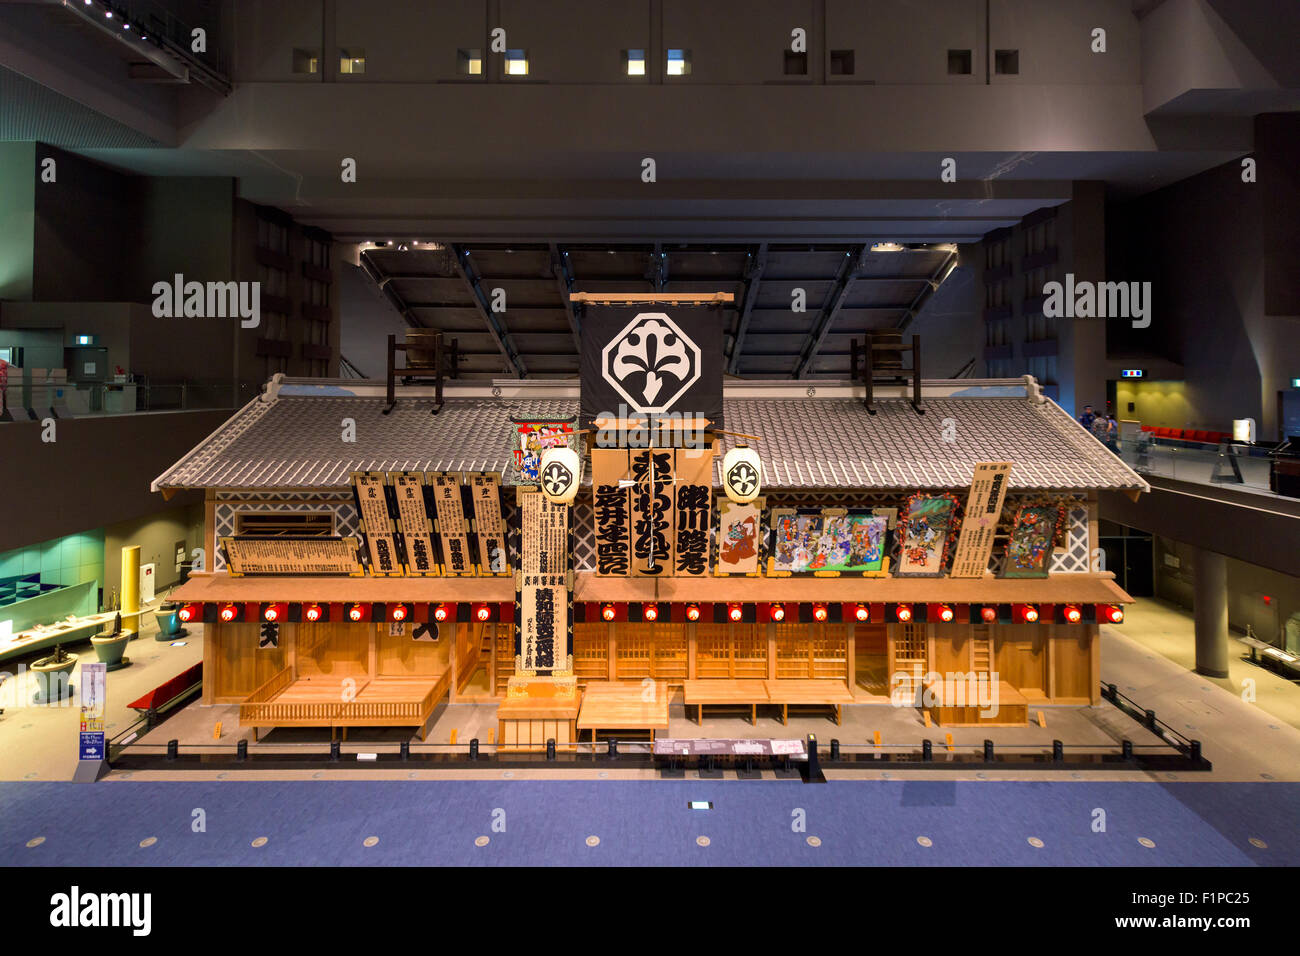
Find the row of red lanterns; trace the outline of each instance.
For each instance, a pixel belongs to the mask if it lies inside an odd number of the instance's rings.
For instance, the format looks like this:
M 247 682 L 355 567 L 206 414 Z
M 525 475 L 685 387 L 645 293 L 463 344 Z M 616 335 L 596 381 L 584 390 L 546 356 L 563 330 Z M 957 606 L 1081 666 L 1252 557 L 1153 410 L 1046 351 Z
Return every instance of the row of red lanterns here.
M 365 602 L 335 603 L 294 603 L 292 607 L 298 613 L 292 613 L 290 604 L 282 602 L 251 603 L 227 602 L 216 604 L 190 603 L 180 608 L 177 614 L 181 623 L 259 621 L 268 623 L 345 621 L 352 622 L 432 622 L 439 623 L 461 621 L 485 623 L 495 620 L 512 620 L 512 605 L 472 604 L 463 615 L 457 603 L 417 604 L 406 602 L 373 603 Z
M 892 608 L 892 619 L 900 623 L 909 623 L 918 620 L 918 608 L 927 609 L 919 619 L 935 623 L 950 623 L 958 620 L 957 606 L 950 604 L 913 605 L 907 602 L 893 605 L 874 605 L 877 622 L 888 622 Z M 1002 614 L 999 605 L 979 605 L 979 619 L 986 623 L 1003 622 L 1037 623 L 1041 618 L 1039 605 L 1027 604 L 1010 605 L 1010 614 Z M 868 623 L 873 620 L 873 604 L 858 603 L 843 606 L 841 620 Z M 1094 620 L 1104 623 L 1122 623 L 1124 614 L 1120 605 L 1096 605 Z M 714 621 L 740 623 L 746 619 L 745 604 L 728 603 L 722 615 L 714 614 Z M 605 603 L 600 606 L 600 618 L 607 622 L 632 619 L 633 613 L 620 610 L 620 604 Z M 1076 624 L 1085 621 L 1084 605 L 1068 604 L 1061 607 L 1061 621 Z M 789 612 L 784 603 L 760 605 L 771 622 L 784 622 Z M 658 603 L 646 603 L 641 606 L 641 616 L 644 621 L 655 622 L 665 613 Z M 831 605 L 816 602 L 811 609 L 811 620 L 821 623 L 831 619 Z M 701 620 L 701 604 L 687 603 L 682 616 L 689 623 Z M 1046 605 L 1044 611 L 1050 614 L 1055 606 Z M 751 621 L 761 614 L 761 609 Z

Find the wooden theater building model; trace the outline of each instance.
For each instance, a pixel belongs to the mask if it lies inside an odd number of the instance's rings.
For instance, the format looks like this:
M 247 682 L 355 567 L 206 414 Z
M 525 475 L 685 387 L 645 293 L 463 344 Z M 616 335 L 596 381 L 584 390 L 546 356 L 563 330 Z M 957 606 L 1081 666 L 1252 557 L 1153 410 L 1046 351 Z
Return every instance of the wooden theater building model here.
M 1118 623 L 1130 598 L 1094 565 L 1099 490 L 1145 491 L 1146 483 L 1039 391 L 1032 379 L 924 381 L 885 358 L 900 349 L 867 340 L 853 382 L 721 382 L 721 328 L 714 296 L 653 302 L 575 298 L 582 312 L 582 379 L 474 382 L 445 378 L 446 358 L 436 337 L 430 351 L 390 343 L 389 382 L 273 379 L 263 393 L 157 479 L 154 490 L 204 492 L 209 567 L 176 592 L 186 619 L 205 622 L 204 704 L 238 704 L 240 724 L 260 730 L 288 726 L 408 726 L 423 734 L 440 702 L 472 699 L 495 709 L 496 742 L 503 748 L 569 747 L 596 734 L 666 733 L 671 703 L 684 702 L 689 719 L 723 707 L 750 722 L 811 706 L 838 720 L 845 705 L 913 706 L 947 725 L 1023 724 L 1033 707 L 1099 702 L 1099 623 Z

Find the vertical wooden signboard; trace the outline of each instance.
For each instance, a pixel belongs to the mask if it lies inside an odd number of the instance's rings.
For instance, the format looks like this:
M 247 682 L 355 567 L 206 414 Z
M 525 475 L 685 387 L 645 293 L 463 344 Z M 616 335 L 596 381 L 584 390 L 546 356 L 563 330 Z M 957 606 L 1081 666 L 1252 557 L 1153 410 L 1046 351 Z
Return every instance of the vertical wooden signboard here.
M 631 475 L 632 560 L 631 571 L 633 576 L 671 576 L 673 566 L 673 528 L 674 453 L 672 449 L 632 449 L 629 454 Z
M 441 572 L 436 559 L 432 533 L 432 524 L 427 509 L 424 494 L 424 477 L 421 473 L 403 472 L 391 472 L 388 477 L 396 499 L 407 574 L 419 576 L 436 575 Z
M 367 543 L 370 560 L 370 571 L 371 575 L 392 576 L 402 576 L 401 557 L 398 552 L 393 522 L 386 494 L 383 472 L 357 472 L 351 478 L 356 504 Z
M 460 477 L 458 473 L 432 473 L 432 490 L 437 518 L 437 528 L 442 551 L 443 573 L 449 576 L 475 575 L 475 568 L 470 556 L 468 545 L 469 526 L 465 516 L 461 492 Z
M 627 576 L 630 570 L 631 520 L 631 494 L 628 450 L 620 448 L 593 448 L 591 453 L 596 557 L 596 574 L 604 576 Z
M 572 600 L 568 564 L 569 542 L 569 505 L 549 503 L 540 492 L 520 490 L 519 495 L 521 530 L 521 565 L 516 577 L 516 674 L 532 676 L 545 672 L 555 677 L 572 675 Z
M 735 503 L 725 498 L 719 499 L 719 523 L 716 536 L 717 558 L 714 574 L 758 576 L 762 558 L 763 538 L 760 532 L 764 499 L 760 497 L 752 502 L 744 504 Z
M 954 555 L 951 576 L 955 578 L 980 578 L 986 574 L 994 542 L 994 537 L 1006 496 L 1008 479 L 1012 462 L 981 462 L 976 464 L 972 483 L 966 505 L 965 515 Z
M 475 523 L 475 532 L 479 551 L 480 573 L 486 575 L 504 575 L 510 573 L 506 533 L 500 502 L 500 475 L 496 473 L 468 475 Z
M 675 453 L 675 482 L 673 486 L 675 522 L 673 546 L 674 553 L 673 574 L 679 576 L 705 576 L 708 572 L 710 549 L 710 521 L 712 501 L 712 475 L 713 451 L 711 447 L 700 449 L 677 449 Z

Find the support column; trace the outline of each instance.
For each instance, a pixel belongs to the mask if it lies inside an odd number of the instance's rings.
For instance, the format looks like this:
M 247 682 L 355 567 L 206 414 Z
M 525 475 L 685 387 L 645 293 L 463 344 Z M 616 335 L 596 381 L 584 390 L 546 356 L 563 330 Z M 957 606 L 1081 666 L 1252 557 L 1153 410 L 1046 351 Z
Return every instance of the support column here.
M 1228 665 L 1229 658 L 1226 559 L 1223 555 L 1203 549 L 1195 549 L 1194 558 L 1195 671 L 1208 677 L 1225 678 L 1229 676 Z

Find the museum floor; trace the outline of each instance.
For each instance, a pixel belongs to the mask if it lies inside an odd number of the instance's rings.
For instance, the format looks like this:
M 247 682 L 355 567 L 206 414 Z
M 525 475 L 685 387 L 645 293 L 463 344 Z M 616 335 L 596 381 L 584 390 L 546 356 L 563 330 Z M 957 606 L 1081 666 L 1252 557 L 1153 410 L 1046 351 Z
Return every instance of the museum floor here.
M 1191 617 L 1173 608 L 1142 600 L 1121 629 L 1103 628 L 1103 676 L 1188 736 L 1200 738 L 1215 770 L 1208 774 L 1123 772 L 827 771 L 833 785 L 820 788 L 786 780 L 658 780 L 646 770 L 573 770 L 389 771 L 344 764 L 334 771 L 114 772 L 95 788 L 68 783 L 75 761 L 75 709 L 10 708 L 0 721 L 0 844 L 6 864 L 539 864 L 1250 865 L 1300 864 L 1300 729 L 1293 725 L 1300 689 L 1234 657 L 1230 680 L 1208 682 L 1185 667 L 1191 641 Z M 859 705 L 846 707 L 842 727 L 822 718 L 793 718 L 784 730 L 776 719 L 705 719 L 704 734 L 838 737 L 847 745 L 869 746 L 877 729 L 885 746 L 930 737 L 941 760 L 944 729 L 925 727 L 912 709 Z M 1136 723 L 1106 704 L 1095 708 L 1045 708 L 1046 726 L 997 730 L 1000 746 L 1051 740 L 1150 741 Z M 126 727 L 129 700 L 201 658 L 201 636 L 175 647 L 145 637 L 130 646 L 135 665 L 111 676 L 109 723 Z M 431 746 L 486 735 L 495 708 L 488 702 L 441 707 L 428 738 Z M 236 738 L 227 709 L 190 706 L 155 731 L 158 738 L 211 738 L 214 723 L 222 720 L 224 746 Z M 407 732 L 380 732 L 345 744 L 345 753 L 392 748 Z M 258 747 L 299 748 L 314 731 L 279 731 Z M 700 734 L 678 699 L 672 706 L 670 734 Z M 1257 680 L 1258 703 L 1245 703 L 1234 689 L 1245 676 Z M 1089 814 L 1099 806 L 1109 814 L 1106 834 L 1092 833 Z M 977 743 L 986 730 L 953 731 L 956 745 Z M 195 806 L 207 813 L 207 834 L 190 831 Z M 807 831 L 791 832 L 791 808 L 807 812 Z M 491 813 L 507 809 L 507 833 L 491 830 Z M 713 800 L 714 811 L 691 814 L 686 800 Z

